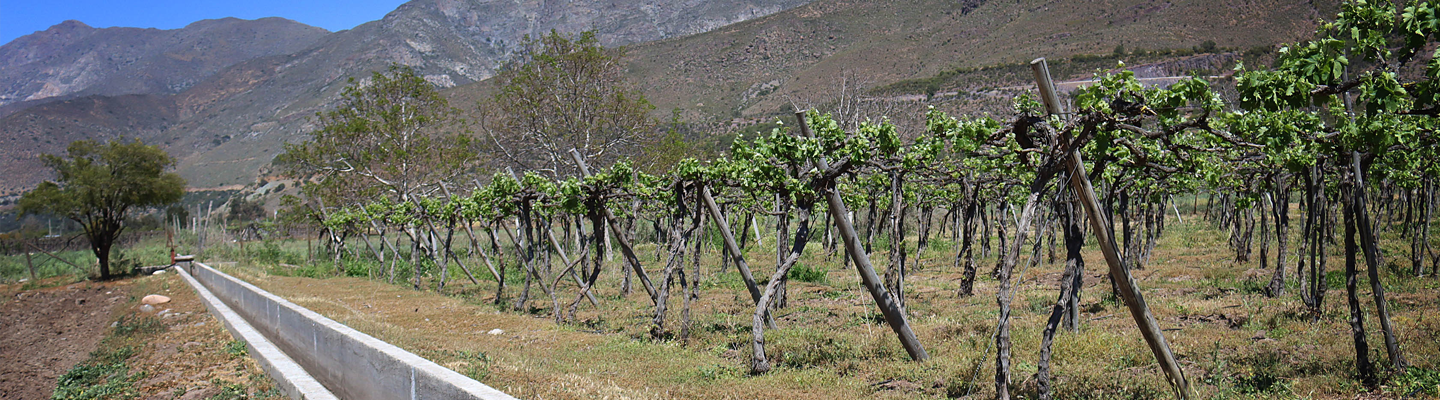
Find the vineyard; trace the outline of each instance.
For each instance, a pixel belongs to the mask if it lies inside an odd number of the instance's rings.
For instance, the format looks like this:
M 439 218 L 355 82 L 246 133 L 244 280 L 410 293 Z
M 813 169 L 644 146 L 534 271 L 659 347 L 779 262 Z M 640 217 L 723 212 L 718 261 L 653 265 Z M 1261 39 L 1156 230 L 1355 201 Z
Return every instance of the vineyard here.
M 502 168 L 485 182 L 465 177 L 464 135 L 424 137 L 401 125 L 431 123 L 424 117 L 406 119 L 408 103 L 422 109 L 435 98 L 391 96 L 397 110 L 366 124 L 361 106 L 379 101 L 348 90 L 353 109 L 325 116 L 313 142 L 291 148 L 293 165 L 314 175 L 304 199 L 290 199 L 292 215 L 320 225 L 326 265 L 337 275 L 358 264 L 369 278 L 469 297 L 520 313 L 543 315 L 557 325 L 605 331 L 615 320 L 645 325 L 636 339 L 735 351 L 737 376 L 764 376 L 784 368 L 837 367 L 874 359 L 902 359 L 918 368 L 938 364 L 947 376 L 935 394 L 1051 398 L 1286 396 L 1300 377 L 1329 376 L 1300 385 L 1322 398 L 1369 390 L 1398 397 L 1440 394 L 1433 314 L 1439 253 L 1429 237 L 1436 197 L 1440 62 L 1432 53 L 1440 25 L 1440 4 L 1423 0 L 1404 6 L 1354 1 L 1317 32 L 1317 39 L 1284 47 L 1271 67 L 1237 66 L 1233 81 L 1218 84 L 1199 76 L 1152 88 L 1120 69 L 1060 100 L 1043 59 L 1031 63 L 1038 91 L 1014 100 L 1013 115 L 957 117 L 932 108 L 924 116 L 924 132 L 905 132 L 878 114 L 856 124 L 816 111 L 799 111 L 766 134 L 738 138 L 722 158 L 680 158 L 668 171 L 651 174 L 596 147 L 559 148 L 553 140 L 536 144 L 537 168 Z M 1231 371 L 1219 348 L 1197 343 L 1182 326 L 1196 322 L 1263 329 L 1253 341 L 1306 329 L 1324 360 L 1297 361 L 1282 350 L 1253 356 Z M 817 307 L 816 288 L 822 298 L 847 299 L 846 311 L 890 330 L 872 352 L 799 335 L 825 336 L 831 326 L 794 316 Z M 1077 378 L 1073 334 L 1095 339 L 1102 326 L 1107 340 L 1144 340 L 1144 356 L 1128 361 L 1135 368 Z M 1235 268 L 1222 275 L 1209 265 L 1204 276 L 1157 264 L 1197 246 L 1222 247 L 1225 260 L 1194 258 Z M 958 315 L 938 308 L 951 300 L 993 295 L 994 304 Z M 694 310 L 738 312 L 721 335 Z M 379 143 L 387 154 L 326 152 L 352 142 Z M 430 163 L 397 162 L 395 157 L 448 150 L 457 153 Z M 1136 274 L 1164 270 L 1164 290 L 1144 287 Z M 855 286 L 815 285 L 838 275 L 854 276 Z M 807 365 L 805 355 L 851 349 Z M 1177 222 L 1187 239 L 1164 247 Z M 1270 319 L 1231 318 L 1230 306 Z M 403 88 L 406 82 L 378 79 L 375 88 Z M 1042 302 L 1027 292 L 1043 284 L 1050 293 Z M 932 321 L 938 314 L 968 321 L 949 325 Z M 955 343 L 956 328 L 972 338 L 969 346 Z M 806 353 L 787 340 L 819 344 Z M 1123 324 L 1094 315 L 1107 308 Z M 741 308 L 716 295 L 729 290 Z M 1043 319 L 1016 326 L 1017 315 Z

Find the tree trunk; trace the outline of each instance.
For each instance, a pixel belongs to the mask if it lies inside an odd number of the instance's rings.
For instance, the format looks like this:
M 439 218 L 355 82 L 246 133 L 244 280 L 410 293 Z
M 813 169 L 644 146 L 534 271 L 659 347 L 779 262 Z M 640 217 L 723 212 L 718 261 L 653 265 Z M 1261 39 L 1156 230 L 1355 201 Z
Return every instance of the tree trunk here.
M 671 334 L 665 327 L 669 293 L 671 285 L 678 270 L 683 270 L 684 266 L 686 247 L 693 233 L 699 225 L 698 221 L 692 220 L 689 228 L 681 230 L 686 216 L 690 213 L 685 201 L 686 197 L 683 184 L 678 184 L 673 187 L 676 201 L 675 210 L 672 214 L 670 231 L 669 256 L 662 274 L 662 279 L 657 289 L 657 295 L 655 303 L 655 313 L 653 319 L 653 325 L 650 331 L 652 339 L 659 340 L 667 339 Z
M 752 349 L 751 374 L 759 374 L 769 372 L 772 368 L 767 358 L 764 347 L 765 343 L 763 335 L 766 317 L 769 312 L 769 308 L 779 289 L 780 283 L 797 261 L 808 241 L 812 204 L 798 204 L 799 223 L 791 250 L 785 260 L 779 265 L 769 281 L 762 295 L 756 305 L 756 309 L 752 317 Z
M 889 265 L 884 275 L 885 285 L 902 309 L 905 307 L 905 300 L 903 284 L 905 272 L 904 257 L 905 250 L 903 225 L 904 211 L 909 205 L 904 204 L 903 189 L 903 175 L 898 171 L 891 171 L 891 213 L 889 214 L 890 238 Z
M 111 277 L 110 264 L 110 255 L 114 239 L 113 235 L 106 232 L 97 232 L 91 235 L 92 250 L 96 257 L 100 272 L 100 280 L 107 280 Z
M 1384 337 L 1387 353 L 1391 361 L 1391 367 L 1397 371 L 1403 371 L 1408 364 L 1399 349 L 1390 319 L 1384 288 L 1380 280 L 1379 271 L 1381 265 L 1379 250 L 1376 237 L 1372 227 L 1366 206 L 1366 187 L 1364 183 L 1364 176 L 1359 152 L 1352 152 L 1352 167 L 1355 176 L 1353 198 L 1361 243 L 1368 267 L 1368 275 L 1372 290 L 1372 294 L 1377 310 L 1377 315 Z
M 1066 239 L 1067 259 L 1059 286 L 1060 292 L 1042 335 L 1041 351 L 1036 373 L 1039 399 L 1051 400 L 1052 384 L 1050 376 L 1050 365 L 1054 335 L 1059 325 L 1064 322 L 1067 330 L 1076 331 L 1075 323 L 1078 319 L 1078 299 L 1083 276 L 1084 267 L 1080 252 L 1083 242 L 1075 239 L 1080 237 L 1078 219 L 1075 214 L 1079 205 L 1069 201 L 1056 203 L 1057 208 L 1062 208 L 1061 213 L 1062 227 Z
M 961 249 L 956 256 L 956 264 L 961 264 L 963 258 L 963 275 L 956 295 L 960 297 L 968 297 L 973 295 L 973 287 L 977 272 L 973 252 L 973 246 L 977 222 L 977 205 L 978 190 L 965 207 Z
M 1013 296 L 1011 282 L 1011 278 L 1014 268 L 1018 261 L 1019 254 L 1026 240 L 1046 185 L 1049 178 L 1037 178 L 1030 186 L 1030 192 L 1016 227 L 1014 238 L 1008 247 L 1002 250 L 1003 258 L 998 268 L 997 279 L 1000 285 L 996 296 L 999 309 L 999 320 L 996 330 L 996 398 L 1003 400 L 1010 398 L 1011 370 L 1010 371 L 1011 346 L 1009 320 L 1011 310 L 1010 305 Z
M 1287 256 L 1289 221 L 1289 194 L 1290 190 L 1289 183 L 1290 177 L 1282 174 L 1276 187 L 1276 194 L 1271 205 L 1272 215 L 1274 219 L 1277 244 L 1276 269 L 1267 290 L 1270 297 L 1277 297 L 1283 295 L 1285 290 L 1285 267 L 1287 263 Z
M 1349 320 L 1355 349 L 1357 370 L 1362 384 L 1368 388 L 1374 389 L 1378 384 L 1374 367 L 1369 358 L 1369 350 L 1364 327 L 1364 318 L 1358 296 L 1358 279 L 1356 254 L 1358 250 L 1355 239 L 1356 232 L 1355 207 L 1352 188 L 1344 195 L 1352 198 L 1345 202 L 1344 208 L 1345 230 L 1344 240 L 1345 250 L 1345 267 L 1347 298 L 1350 314 Z
M 700 259 L 703 240 L 703 229 L 699 228 L 703 226 L 704 214 L 700 208 L 696 206 L 693 216 L 694 225 L 702 234 L 695 237 L 693 241 L 694 245 L 691 256 L 692 262 L 692 272 L 688 275 L 689 280 L 685 287 L 684 297 L 681 314 L 682 319 L 680 339 L 683 343 L 689 340 L 692 329 L 691 310 L 692 303 L 698 300 L 698 288 L 700 277 Z

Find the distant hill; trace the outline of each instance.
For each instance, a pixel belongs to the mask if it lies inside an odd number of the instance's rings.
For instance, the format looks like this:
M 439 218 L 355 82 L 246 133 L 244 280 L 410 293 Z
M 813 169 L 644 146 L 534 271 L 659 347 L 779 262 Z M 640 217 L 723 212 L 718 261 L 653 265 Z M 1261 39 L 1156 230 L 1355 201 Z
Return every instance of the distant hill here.
M 519 49 L 526 35 L 537 36 L 553 30 L 570 33 L 594 29 L 605 46 L 617 46 L 701 32 L 792 8 L 808 0 L 691 0 L 667 2 L 579 0 L 564 2 L 499 2 L 472 0 L 413 0 L 378 20 L 344 31 L 315 35 L 279 31 L 277 36 L 297 36 L 276 51 L 239 54 L 234 62 L 200 62 L 202 55 L 187 58 L 195 63 L 221 68 L 197 68 L 193 74 L 162 75 L 166 64 L 190 54 L 148 42 L 191 44 L 193 48 L 245 41 L 266 42 L 271 36 L 232 40 L 212 24 L 274 23 L 280 19 L 203 21 L 179 30 L 166 31 L 123 28 L 94 29 L 73 20 L 19 39 L 0 48 L 0 86 L 17 88 L 4 94 L 13 104 L 0 106 L 0 144 L 15 143 L 18 148 L 0 150 L 0 155 L 10 160 L 3 169 L 14 173 L 0 177 L 0 197 L 27 189 L 48 176 L 34 155 L 59 152 L 70 139 L 138 136 L 163 145 L 180 160 L 179 172 L 195 187 L 214 187 L 247 183 L 281 151 L 282 143 L 303 138 L 310 117 L 334 99 L 350 78 L 362 78 L 393 63 L 411 65 L 440 87 L 461 86 L 490 77 Z M 116 50 L 138 47 L 156 49 L 112 55 Z M 32 103 L 41 97 L 52 100 L 42 108 Z M 153 94 L 160 97 L 116 96 L 125 94 Z
M 934 79 L 940 91 L 978 88 L 1030 81 L 1028 68 L 1018 75 L 968 73 L 985 67 L 1023 64 L 1039 56 L 1059 61 L 1074 56 L 1110 55 L 1118 45 L 1147 61 L 1167 56 L 1149 55 L 1147 49 L 1190 49 L 1211 41 L 1220 49 L 1264 48 L 1311 37 L 1317 19 L 1334 17 L 1334 1 L 1171 0 L 1167 1 L 1133 0 L 1059 1 L 1043 0 L 902 0 L 881 2 L 836 0 L 815 2 L 785 12 L 721 28 L 708 33 L 636 45 L 630 50 L 632 74 L 660 109 L 680 108 L 690 115 L 743 118 L 774 113 L 794 102 L 820 101 L 832 96 L 842 83 L 874 89 L 902 81 Z M 1111 68 L 1120 57 L 1074 72 L 1077 76 L 1088 76 L 1096 67 Z M 924 94 L 919 87 L 912 94 Z
M 82 95 L 171 94 L 177 93 L 234 64 L 259 57 L 292 53 L 310 47 L 329 32 L 323 29 L 280 18 L 249 20 L 227 18 L 195 22 L 181 29 L 167 30 L 131 28 L 93 28 L 78 21 L 66 21 L 39 32 L 18 38 L 0 47 L 0 106 Z

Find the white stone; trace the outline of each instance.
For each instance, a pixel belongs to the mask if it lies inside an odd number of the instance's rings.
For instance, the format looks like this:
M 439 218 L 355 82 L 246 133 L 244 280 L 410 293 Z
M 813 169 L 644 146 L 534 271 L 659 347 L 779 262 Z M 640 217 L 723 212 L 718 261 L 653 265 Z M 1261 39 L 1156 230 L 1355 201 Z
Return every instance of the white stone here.
M 488 334 L 493 335 L 500 335 L 504 333 L 505 332 L 501 329 L 496 328 L 498 329 L 493 329 L 488 332 Z
M 171 301 L 171 297 L 155 294 L 145 296 L 142 300 L 142 304 L 153 305 L 163 304 Z

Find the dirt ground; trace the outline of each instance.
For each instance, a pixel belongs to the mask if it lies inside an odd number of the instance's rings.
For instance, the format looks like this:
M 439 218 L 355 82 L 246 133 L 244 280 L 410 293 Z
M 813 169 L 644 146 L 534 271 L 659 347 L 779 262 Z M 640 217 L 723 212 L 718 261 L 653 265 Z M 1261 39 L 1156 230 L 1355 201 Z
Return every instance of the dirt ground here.
M 77 283 L 47 289 L 20 291 L 18 287 L 1 289 L 6 296 L 0 308 L 0 399 L 38 399 L 49 398 L 55 387 L 56 379 L 72 366 L 84 360 L 105 335 L 112 320 L 110 311 L 128 298 L 127 285 L 120 283 Z
M 221 323 L 210 315 L 191 289 L 174 273 L 100 283 L 84 282 L 46 289 L 20 290 L 19 285 L 0 288 L 6 300 L 0 307 L 0 385 L 0 399 L 43 399 L 51 397 L 57 378 L 75 365 L 84 361 L 101 344 L 112 346 L 127 345 L 139 348 L 127 362 L 133 372 L 144 372 L 133 386 L 139 399 L 207 399 L 219 394 L 244 391 L 250 398 L 279 397 L 270 380 L 252 359 L 246 356 Z M 110 328 L 123 317 L 132 321 L 138 318 L 157 318 L 164 327 L 160 331 L 117 339 Z M 147 294 L 161 294 L 173 299 L 149 312 L 142 311 L 139 300 Z

